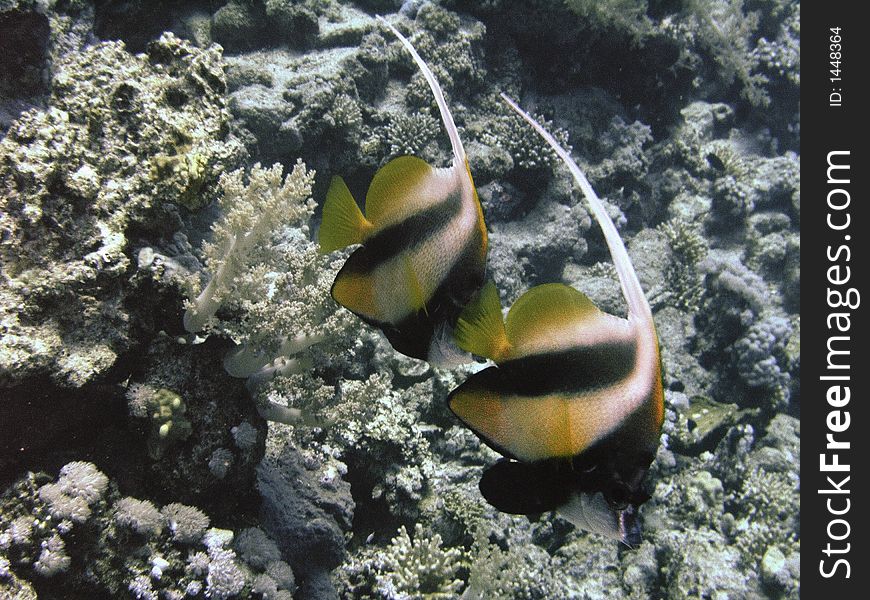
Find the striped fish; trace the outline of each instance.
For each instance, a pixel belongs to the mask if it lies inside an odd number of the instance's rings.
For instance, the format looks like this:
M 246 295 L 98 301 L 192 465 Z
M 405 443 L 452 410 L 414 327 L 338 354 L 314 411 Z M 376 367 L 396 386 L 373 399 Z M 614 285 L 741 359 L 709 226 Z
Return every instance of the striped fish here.
M 363 244 L 349 258 L 338 274 L 332 288 L 333 298 L 367 322 L 381 329 L 396 350 L 409 356 L 443 365 L 450 357 L 451 331 L 462 309 L 484 283 L 487 243 L 487 234 L 481 207 L 470 171 L 465 151 L 439 85 L 431 71 L 407 39 L 382 18 L 378 17 L 409 51 L 431 87 L 452 146 L 453 160 L 449 167 L 434 168 L 421 159 L 413 156 L 401 156 L 390 161 L 375 174 L 365 197 L 365 214 L 361 211 L 341 177 L 334 177 L 327 194 L 319 236 L 321 251 L 325 253 L 354 244 Z
M 647 499 L 641 485 L 657 449 L 663 417 L 663 396 L 658 340 L 650 309 L 624 245 L 601 202 L 574 161 L 543 128 L 506 96 L 505 100 L 538 131 L 563 159 L 586 197 L 607 241 L 628 307 L 627 319 L 601 312 L 583 293 L 561 283 L 536 286 L 518 298 L 503 320 L 496 286 L 488 283 L 460 317 L 455 331 L 459 347 L 494 361 L 497 365 L 480 371 L 449 395 L 450 409 L 485 442 L 506 457 L 485 473 L 479 486 L 486 500 L 504 512 L 527 514 L 555 510 L 579 526 L 631 544 L 640 541 L 636 517 L 637 507 Z

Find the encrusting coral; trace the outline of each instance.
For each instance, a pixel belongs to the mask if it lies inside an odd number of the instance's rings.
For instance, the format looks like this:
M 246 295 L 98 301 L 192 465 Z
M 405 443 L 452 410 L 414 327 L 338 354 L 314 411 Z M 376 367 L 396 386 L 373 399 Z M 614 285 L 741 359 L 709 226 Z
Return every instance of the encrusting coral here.
M 706 256 L 707 250 L 706 242 L 700 234 L 699 227 L 690 224 L 683 220 L 674 219 L 663 224 L 659 228 L 667 238 L 670 256 L 665 272 L 664 288 L 677 308 L 692 311 L 697 310 L 700 306 L 703 289 L 699 265 Z
M 14 122 L 0 144 L 0 220 L 0 267 L 4 284 L 0 289 L 0 323 L 3 333 L 0 343 L 0 378 L 10 384 L 44 374 L 61 386 L 80 387 L 107 373 L 119 355 L 134 346 L 129 312 L 124 303 L 131 290 L 125 275 L 129 265 L 130 230 L 155 232 L 178 226 L 178 203 L 194 184 L 202 191 L 213 184 L 217 172 L 239 161 L 243 149 L 228 137 L 224 74 L 218 49 L 200 50 L 169 33 L 150 43 L 147 54 L 132 56 L 120 42 L 104 42 L 59 57 L 55 67 L 49 108 L 27 110 Z M 183 147 L 196 154 L 199 173 L 195 182 L 180 176 L 153 178 L 149 166 L 163 156 L 178 154 Z

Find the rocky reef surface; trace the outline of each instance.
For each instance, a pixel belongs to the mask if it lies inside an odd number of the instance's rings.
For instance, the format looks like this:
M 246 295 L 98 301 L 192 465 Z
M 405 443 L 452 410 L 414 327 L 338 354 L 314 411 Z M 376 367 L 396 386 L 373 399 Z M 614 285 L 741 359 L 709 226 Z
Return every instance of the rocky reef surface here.
M 405 598 L 799 598 L 800 337 L 799 3 L 782 0 L 590 1 L 424 0 L 200 0 L 194 1 L 0 0 L 0 532 L 0 598 L 260 599 Z M 451 416 L 444 398 L 478 366 L 441 370 L 394 353 L 380 334 L 331 301 L 328 290 L 347 253 L 318 254 L 315 233 L 329 178 L 341 174 L 359 198 L 377 167 L 403 153 L 446 165 L 450 149 L 427 85 L 399 44 L 373 17 L 380 12 L 409 37 L 443 86 L 467 150 L 489 229 L 489 270 L 506 306 L 532 285 L 560 280 L 582 290 L 606 312 L 625 313 L 603 238 L 559 160 L 497 97 L 504 90 L 528 108 L 572 150 L 619 227 L 654 310 L 664 366 L 666 420 L 642 515 L 644 541 L 634 549 L 582 532 L 549 513 L 533 519 L 496 513 L 480 496 L 476 481 L 497 456 Z

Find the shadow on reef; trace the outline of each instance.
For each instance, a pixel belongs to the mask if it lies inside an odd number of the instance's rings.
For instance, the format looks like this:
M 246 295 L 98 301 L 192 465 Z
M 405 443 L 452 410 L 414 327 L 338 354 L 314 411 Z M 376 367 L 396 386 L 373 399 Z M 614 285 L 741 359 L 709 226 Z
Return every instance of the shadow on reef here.
M 45 94 L 48 90 L 45 74 L 48 60 L 48 45 L 50 30 L 48 18 L 43 14 L 13 9 L 6 11 L 0 11 L 0 83 L 0 96 L 20 97 Z
M 318 15 L 300 2 L 221 2 L 213 0 L 161 0 L 146 2 L 134 0 L 97 0 L 94 27 L 96 35 L 103 40 L 123 40 L 131 52 L 142 52 L 150 41 L 169 31 L 205 46 L 212 40 L 219 43 L 229 52 L 288 44 L 293 47 L 311 47 L 318 30 Z
M 606 90 L 628 107 L 636 107 L 638 112 L 631 116 L 651 125 L 657 138 L 679 120 L 680 104 L 672 98 L 690 94 L 694 74 L 680 63 L 680 49 L 674 41 L 652 34 L 641 42 L 629 31 L 616 28 L 598 29 L 565 7 L 554 6 L 551 2 L 525 2 L 513 8 L 509 4 L 491 13 L 476 14 L 487 24 L 488 55 L 497 56 L 506 39 L 511 39 L 520 56 L 528 79 L 524 83 L 546 94 L 556 94 L 587 86 L 599 87 Z
M 260 500 L 254 489 L 254 467 L 262 456 L 265 428 L 242 383 L 223 374 L 221 359 L 228 343 L 211 337 L 206 343 L 192 347 L 158 340 L 151 347 L 120 358 L 103 383 L 96 383 L 77 389 L 60 388 L 47 380 L 30 380 L 4 390 L 5 401 L 0 404 L 0 483 L 5 487 L 26 471 L 53 473 L 70 460 L 90 460 L 113 479 L 124 493 L 165 502 L 182 501 L 202 507 L 215 516 L 255 512 Z M 186 412 L 166 415 L 159 402 L 151 402 L 148 414 L 137 414 L 146 392 L 158 388 L 171 397 L 183 398 Z M 253 444 L 231 451 L 234 446 L 246 446 L 232 428 L 246 422 L 255 431 Z M 182 423 L 188 432 L 183 436 L 161 435 L 160 426 L 181 428 Z M 224 399 L 220 404 L 209 399 L 217 397 Z M 172 374 L 182 374 L 174 380 Z
M 126 406 L 119 398 L 119 385 L 95 385 L 79 390 L 61 389 L 46 380 L 30 380 L 14 388 L 3 390 L 4 401 L 0 403 L 0 486 L 6 487 L 26 470 L 55 472 L 64 464 L 72 459 L 88 460 L 102 464 L 107 461 L 106 450 L 112 448 L 112 461 L 127 462 L 133 460 L 137 452 L 130 443 L 120 443 L 130 435 L 125 426 Z
M 185 32 L 184 20 L 197 14 L 206 12 L 212 3 L 207 0 L 197 0 L 190 2 L 171 0 L 153 0 L 147 3 L 135 0 L 95 0 L 95 10 L 94 31 L 99 38 L 105 40 L 122 40 L 131 52 L 143 52 L 147 44 L 165 31 Z

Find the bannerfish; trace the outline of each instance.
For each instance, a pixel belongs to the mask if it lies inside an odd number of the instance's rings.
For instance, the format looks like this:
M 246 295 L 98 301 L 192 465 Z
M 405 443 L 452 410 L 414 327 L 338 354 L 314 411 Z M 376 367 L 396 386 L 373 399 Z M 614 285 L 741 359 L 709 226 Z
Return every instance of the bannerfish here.
M 327 193 L 319 236 L 321 252 L 325 253 L 354 244 L 363 244 L 348 259 L 337 275 L 331 290 L 333 298 L 368 323 L 381 329 L 396 350 L 406 355 L 438 364 L 453 362 L 459 351 L 452 342 L 452 329 L 462 309 L 484 283 L 488 237 L 481 206 L 472 177 L 464 148 L 440 87 L 431 71 L 407 39 L 382 17 L 378 17 L 398 38 L 421 70 L 433 93 L 452 147 L 453 159 L 449 167 L 434 168 L 418 157 L 402 156 L 392 159 L 375 173 L 365 198 L 365 214 L 361 211 L 341 177 L 334 177 Z
M 650 308 L 622 240 L 602 204 L 578 166 L 551 135 L 506 96 L 502 97 L 543 136 L 567 165 L 589 203 L 610 250 L 628 308 L 627 319 L 601 312 L 586 295 L 565 284 L 546 284 L 533 287 L 517 299 L 503 320 L 496 286 L 488 282 L 460 316 L 455 333 L 459 347 L 496 363 L 472 376 L 447 397 L 452 412 L 490 446 L 505 457 L 485 472 L 479 484 L 483 497 L 499 511 L 516 514 L 535 514 L 553 510 L 582 529 L 599 533 L 634 547 L 641 541 L 637 510 L 648 498 L 642 483 L 657 450 L 663 418 L 663 393 L 658 339 Z

